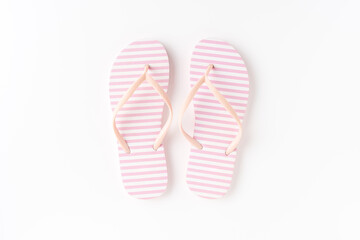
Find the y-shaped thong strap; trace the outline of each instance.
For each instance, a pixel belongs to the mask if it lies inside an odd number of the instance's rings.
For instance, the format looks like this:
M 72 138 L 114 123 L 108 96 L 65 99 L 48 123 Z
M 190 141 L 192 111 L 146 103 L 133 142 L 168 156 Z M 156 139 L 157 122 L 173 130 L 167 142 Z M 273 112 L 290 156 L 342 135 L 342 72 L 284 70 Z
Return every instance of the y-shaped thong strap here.
M 156 151 L 160 146 L 171 124 L 173 116 L 173 112 L 171 104 L 169 99 L 167 95 L 161 87 L 151 76 L 148 72 L 149 68 L 149 65 L 146 65 L 143 74 L 135 81 L 121 98 L 113 112 L 113 129 L 119 143 L 121 147 L 126 153 L 130 153 L 130 149 L 128 145 L 120 133 L 116 125 L 116 117 L 118 112 L 133 94 L 138 87 L 146 80 L 158 93 L 162 98 L 166 104 L 169 109 L 169 116 L 166 122 L 161 130 L 158 135 L 155 141 L 153 147 Z
M 207 69 L 205 73 L 195 84 L 189 93 L 186 99 L 182 109 L 180 113 L 179 119 L 179 123 L 180 131 L 189 142 L 195 147 L 201 150 L 203 147 L 198 141 L 185 132 L 182 126 L 182 119 L 185 112 L 190 103 L 198 90 L 203 83 L 207 85 L 209 89 L 217 99 L 224 107 L 234 119 L 239 127 L 238 134 L 228 147 L 225 152 L 226 156 L 227 155 L 234 151 L 240 141 L 242 133 L 242 125 L 240 120 L 237 114 L 232 107 L 211 82 L 208 77 L 209 73 L 214 67 L 214 65 L 210 64 Z

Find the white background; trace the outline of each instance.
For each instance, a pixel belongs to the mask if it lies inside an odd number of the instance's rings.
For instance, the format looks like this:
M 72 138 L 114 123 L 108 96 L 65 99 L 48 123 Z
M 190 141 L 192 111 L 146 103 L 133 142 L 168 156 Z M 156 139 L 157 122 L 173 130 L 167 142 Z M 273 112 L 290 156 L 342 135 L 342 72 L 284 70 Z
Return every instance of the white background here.
M 240 1 L 220 0 L 84 1 L 34 1 L 1 0 L 0 5 L 0 240 L 27 239 L 138 239 L 171 240 L 214 239 L 274 240 L 291 239 L 360 239 L 360 139 L 359 89 L 360 85 L 360 3 L 355 0 Z M 123 189 L 117 156 L 116 141 L 111 128 L 111 115 L 108 96 L 108 76 L 114 57 L 131 41 L 142 39 L 159 40 L 164 44 L 171 59 L 170 95 L 177 119 L 180 107 L 189 89 L 189 63 L 193 46 L 204 37 L 218 38 L 229 42 L 237 48 L 247 63 L 251 81 L 250 107 L 244 124 L 245 132 L 240 148 L 233 187 L 225 198 L 217 200 L 200 199 L 188 190 L 185 181 L 185 174 L 189 145 L 180 134 L 175 120 L 166 139 L 166 148 L 170 180 L 167 193 L 158 199 L 143 201 L 130 198 Z M 191 131 L 192 115 L 188 112 L 186 128 Z

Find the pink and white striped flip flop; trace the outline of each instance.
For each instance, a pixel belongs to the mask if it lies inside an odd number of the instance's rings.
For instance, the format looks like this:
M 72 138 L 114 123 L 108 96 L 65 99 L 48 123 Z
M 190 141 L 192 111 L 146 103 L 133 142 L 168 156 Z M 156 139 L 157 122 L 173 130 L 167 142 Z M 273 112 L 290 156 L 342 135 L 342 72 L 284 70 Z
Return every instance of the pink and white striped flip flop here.
M 165 49 L 161 43 L 157 41 L 136 41 L 127 46 L 120 54 L 113 65 L 110 78 L 110 94 L 111 106 L 113 110 L 113 126 L 118 142 L 120 166 L 124 187 L 131 196 L 142 199 L 147 199 L 160 196 L 166 189 L 167 183 L 167 169 L 166 160 L 162 143 L 164 137 L 170 125 L 172 118 L 172 108 L 166 92 L 168 88 L 169 76 L 169 65 L 168 56 Z M 164 101 L 170 110 L 169 116 L 163 127 L 161 126 L 164 106 Z
M 190 159 L 188 163 L 187 174 L 186 178 L 189 188 L 199 196 L 207 198 L 217 198 L 221 197 L 229 190 L 232 179 L 234 170 L 234 165 L 236 158 L 236 149 L 241 137 L 242 128 L 241 124 L 248 104 L 249 86 L 248 74 L 244 61 L 236 50 L 230 45 L 223 41 L 204 39 L 197 44 L 192 55 L 190 70 L 190 76 L 191 90 L 186 100 L 180 115 L 180 119 L 179 123 L 181 131 L 187 140 L 193 145 L 190 152 Z M 195 125 L 193 137 L 187 134 L 182 127 L 181 120 L 186 109 L 192 100 L 194 102 L 195 118 Z

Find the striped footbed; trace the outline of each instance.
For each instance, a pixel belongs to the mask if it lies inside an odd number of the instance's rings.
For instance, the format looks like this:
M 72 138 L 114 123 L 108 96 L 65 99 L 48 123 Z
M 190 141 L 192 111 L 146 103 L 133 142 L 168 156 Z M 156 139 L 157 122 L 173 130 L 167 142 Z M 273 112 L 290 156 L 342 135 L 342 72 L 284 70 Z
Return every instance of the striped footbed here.
M 236 151 L 226 156 L 225 151 L 238 132 L 238 126 L 232 117 L 218 101 L 209 90 L 204 83 L 200 88 L 193 100 L 195 113 L 195 120 L 194 137 L 203 145 L 203 149 L 199 150 L 194 147 L 191 148 L 186 177 L 189 188 L 199 196 L 207 198 L 218 198 L 224 195 L 230 187 L 234 170 L 234 165 L 236 158 Z M 209 64 L 214 64 L 214 68 L 209 75 L 210 80 L 218 90 L 227 100 L 232 106 L 242 121 L 247 107 L 249 91 L 249 83 L 247 70 L 243 60 L 239 54 L 232 46 L 225 42 L 216 40 L 206 39 L 201 41 L 196 45 L 192 56 L 190 70 L 190 78 L 191 88 L 195 84 L 204 73 Z
M 167 182 L 167 169 L 165 156 L 163 146 L 160 146 L 157 151 L 153 150 L 153 145 L 161 127 L 164 104 L 163 100 L 150 84 L 144 81 L 129 100 L 118 113 L 116 119 L 116 124 L 120 132 L 128 144 L 131 152 L 129 155 L 125 153 L 118 144 L 120 167 L 124 186 L 128 193 L 136 198 L 147 199 L 159 196 L 166 190 Z M 122 51 L 116 59 L 111 72 L 110 81 L 110 94 L 111 106 L 113 111 L 120 99 L 134 81 L 136 81 L 144 71 L 145 63 L 150 65 L 149 71 L 151 75 L 160 85 L 166 93 L 168 88 L 169 76 L 169 65 L 168 56 L 165 49 L 161 43 L 157 41 L 137 41 L 132 43 Z

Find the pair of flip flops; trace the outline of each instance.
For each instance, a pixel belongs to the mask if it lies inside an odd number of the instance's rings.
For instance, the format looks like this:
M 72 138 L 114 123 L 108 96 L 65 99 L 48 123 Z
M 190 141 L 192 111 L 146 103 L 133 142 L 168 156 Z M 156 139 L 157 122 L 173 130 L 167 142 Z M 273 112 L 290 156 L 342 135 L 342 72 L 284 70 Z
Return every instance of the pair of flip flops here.
M 247 107 L 249 91 L 249 83 L 247 71 L 244 62 L 238 52 L 230 45 L 223 41 L 204 39 L 196 45 L 192 55 L 190 67 L 190 84 L 191 88 L 180 114 L 180 130 L 186 138 L 192 145 L 187 169 L 186 180 L 189 188 L 199 196 L 207 198 L 218 198 L 226 194 L 231 184 L 236 156 L 236 149 L 241 137 L 242 128 L 241 124 Z M 171 124 L 173 112 L 167 92 L 169 80 L 169 62 L 167 53 L 163 45 L 157 41 L 136 41 L 127 46 L 116 59 L 111 70 L 110 83 L 110 97 L 113 114 L 113 126 L 118 142 L 120 166 L 124 187 L 131 196 L 142 199 L 148 199 L 160 196 L 166 189 L 168 179 L 166 159 L 162 142 Z M 195 123 L 193 137 L 184 131 L 181 125 L 181 119 L 186 109 L 193 101 L 195 113 Z M 164 104 L 169 108 L 169 115 L 164 125 L 162 123 Z

